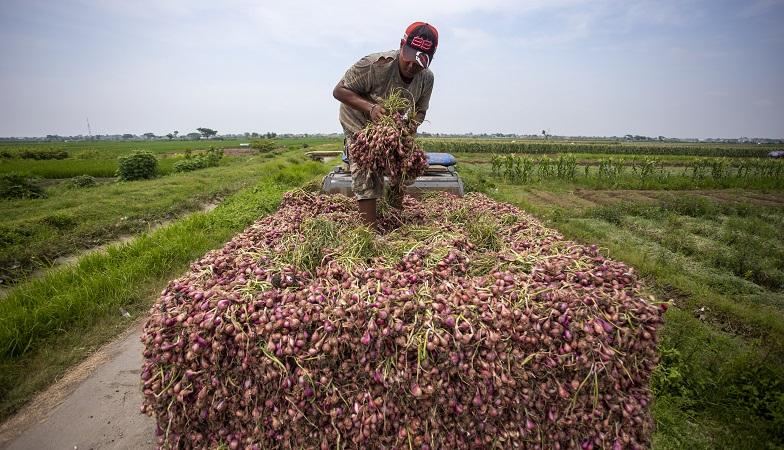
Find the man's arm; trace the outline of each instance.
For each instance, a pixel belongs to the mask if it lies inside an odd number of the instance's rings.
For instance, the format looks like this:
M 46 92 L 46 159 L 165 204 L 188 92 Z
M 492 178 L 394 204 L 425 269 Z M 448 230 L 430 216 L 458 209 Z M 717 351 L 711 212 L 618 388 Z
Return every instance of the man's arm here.
M 367 100 L 355 92 L 345 87 L 338 83 L 333 90 L 333 97 L 344 104 L 354 109 L 368 113 L 370 116 L 372 121 L 376 121 L 380 116 L 386 113 L 385 109 L 382 106 Z

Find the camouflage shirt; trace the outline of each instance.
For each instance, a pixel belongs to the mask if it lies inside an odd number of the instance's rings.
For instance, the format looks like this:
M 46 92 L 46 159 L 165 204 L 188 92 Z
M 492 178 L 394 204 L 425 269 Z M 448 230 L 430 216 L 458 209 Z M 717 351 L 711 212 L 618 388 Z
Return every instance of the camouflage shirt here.
M 404 88 L 413 98 L 418 113 L 427 111 L 434 81 L 433 73 L 429 69 L 425 69 L 416 74 L 410 83 L 406 83 L 401 77 L 398 67 L 398 58 L 399 50 L 370 54 L 361 59 L 348 70 L 340 81 L 340 85 L 358 94 L 373 103 L 377 103 L 395 88 Z M 366 113 L 341 103 L 340 108 L 339 118 L 345 134 L 350 137 L 356 132 L 362 129 L 370 120 L 370 116 Z

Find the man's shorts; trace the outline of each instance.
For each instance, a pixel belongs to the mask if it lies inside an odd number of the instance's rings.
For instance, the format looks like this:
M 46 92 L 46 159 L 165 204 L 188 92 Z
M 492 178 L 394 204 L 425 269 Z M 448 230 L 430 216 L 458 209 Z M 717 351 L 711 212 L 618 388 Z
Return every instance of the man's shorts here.
M 358 200 L 378 199 L 383 197 L 383 177 L 379 174 L 364 170 L 359 169 L 354 163 L 350 162 L 349 169 L 351 173 L 352 183 L 352 191 Z M 346 137 L 346 153 L 349 157 L 349 161 L 351 161 L 351 157 L 349 150 L 350 138 Z

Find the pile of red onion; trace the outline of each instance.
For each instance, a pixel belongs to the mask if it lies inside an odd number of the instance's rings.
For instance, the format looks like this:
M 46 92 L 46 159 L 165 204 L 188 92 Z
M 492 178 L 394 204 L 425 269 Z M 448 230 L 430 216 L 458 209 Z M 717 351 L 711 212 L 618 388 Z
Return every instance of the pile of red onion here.
M 401 225 L 375 236 L 361 226 L 354 200 L 299 192 L 287 195 L 278 212 L 255 223 L 224 246 L 192 264 L 186 275 L 170 283 L 152 309 L 144 331 L 143 412 L 156 418 L 160 447 L 254 449 L 283 448 L 591 448 L 622 449 L 649 447 L 653 424 L 649 412 L 648 378 L 657 362 L 656 335 L 665 306 L 644 295 L 631 268 L 601 256 L 595 247 L 572 243 L 516 208 L 474 193 L 460 199 L 444 193 L 418 201 L 407 197 Z

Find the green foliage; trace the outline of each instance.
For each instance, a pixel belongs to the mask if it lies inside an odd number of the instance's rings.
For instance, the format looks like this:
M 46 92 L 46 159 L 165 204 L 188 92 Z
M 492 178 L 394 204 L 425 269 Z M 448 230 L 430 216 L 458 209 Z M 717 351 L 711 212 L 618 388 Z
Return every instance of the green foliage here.
M 658 418 L 676 408 L 681 414 L 693 417 L 707 412 L 713 421 L 719 420 L 731 427 L 722 438 L 727 441 L 723 447 L 734 447 L 741 444 L 748 448 L 765 448 L 763 443 L 779 446 L 784 445 L 784 435 L 775 431 L 784 429 L 784 381 L 776 357 L 753 345 L 747 345 L 741 340 L 712 330 L 686 313 L 679 311 L 668 312 L 660 346 L 660 363 L 651 375 L 651 388 L 656 399 L 653 415 Z M 664 429 L 660 426 L 658 431 L 674 435 L 680 440 L 693 440 L 694 436 L 678 436 L 675 429 Z M 732 433 L 741 433 L 742 438 Z M 751 442 L 741 442 L 749 438 Z
M 97 184 L 95 177 L 88 175 L 78 175 L 80 176 L 72 177 L 67 183 L 68 186 L 74 188 L 84 188 L 96 186 Z
M 713 217 L 719 212 L 719 208 L 712 202 L 706 198 L 701 196 L 685 194 L 687 195 L 677 194 L 679 195 L 672 195 L 664 199 L 661 205 L 662 209 L 682 215 L 693 217 Z
M 215 167 L 219 165 L 224 153 L 223 149 L 216 149 L 211 147 L 205 154 L 198 155 L 194 157 L 192 154 L 186 151 L 186 159 L 174 163 L 173 168 L 173 172 L 186 172 L 211 167 Z
M 22 159 L 47 160 L 48 159 L 66 159 L 69 155 L 67 151 L 60 149 L 41 149 L 37 150 L 27 149 L 23 149 L 18 152 L 18 157 Z
M 156 176 L 158 163 L 156 158 L 152 153 L 145 151 L 137 151 L 129 155 L 118 157 L 118 163 L 117 176 L 124 181 L 129 181 L 152 178 Z
M 752 145 L 725 145 L 703 144 L 694 145 L 682 144 L 650 144 L 644 145 L 613 142 L 560 142 L 526 141 L 520 142 L 499 140 L 439 139 L 419 139 L 418 143 L 426 152 L 471 153 L 517 153 L 540 154 L 579 153 L 625 155 L 679 155 L 702 156 L 747 157 L 766 157 L 771 148 Z
M 500 237 L 498 224 L 490 217 L 486 215 L 481 215 L 466 223 L 466 231 L 470 242 L 478 248 L 487 250 L 496 251 L 500 249 L 502 245 L 502 238 Z
M 42 198 L 47 196 L 41 187 L 37 185 L 34 178 L 26 174 L 12 172 L 0 174 L 0 199 L 12 199 L 35 198 Z
M 490 162 L 490 174 L 510 184 L 544 183 L 557 180 L 570 180 L 595 188 L 605 187 L 617 188 L 622 187 L 642 189 L 658 188 L 679 189 L 701 187 L 763 187 L 784 188 L 784 161 L 758 158 L 682 158 L 667 165 L 661 157 L 642 157 L 626 155 L 593 158 L 579 162 L 575 156 L 567 153 L 554 156 L 526 156 L 514 153 L 500 154 L 493 153 Z
M 272 179 L 277 183 L 285 185 L 300 185 L 306 182 L 315 175 L 319 173 L 323 165 L 316 162 L 303 162 L 295 166 L 283 166 L 273 175 Z
M 259 140 L 255 140 L 251 142 L 251 147 L 255 149 L 260 153 L 267 153 L 273 151 L 277 146 L 276 142 L 272 140 L 267 139 Z
M 206 138 L 209 138 L 216 135 L 218 131 L 209 128 L 203 127 L 199 127 L 201 128 L 197 128 L 197 130 L 200 134 Z
M 488 193 L 496 187 L 495 183 L 485 176 L 483 172 L 469 165 L 460 168 L 461 178 L 464 184 L 464 190 L 466 193 L 473 192 L 477 192 Z
M 320 265 L 325 255 L 325 249 L 337 246 L 340 241 L 339 231 L 336 223 L 329 220 L 315 218 L 304 221 L 301 226 L 301 238 L 296 235 L 292 235 L 292 240 L 288 243 L 289 251 L 283 258 L 289 263 L 302 270 L 313 271 Z
M 50 226 L 59 230 L 64 230 L 72 228 L 77 225 L 77 221 L 72 215 L 64 213 L 56 213 L 45 216 L 42 220 L 41 218 L 41 223 Z
M 83 160 L 99 159 L 102 155 L 101 154 L 98 150 L 86 150 L 80 152 L 75 155 L 75 159 L 76 158 Z

